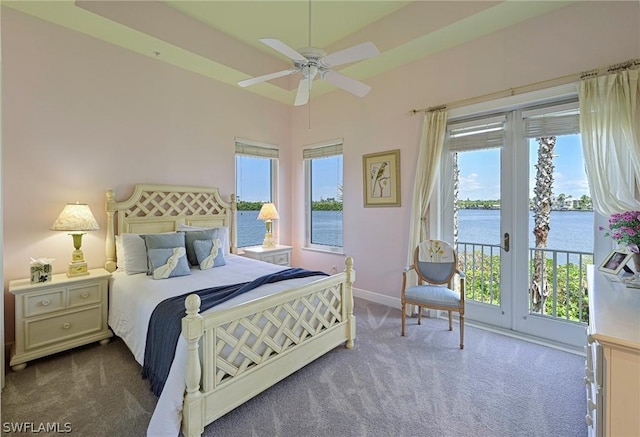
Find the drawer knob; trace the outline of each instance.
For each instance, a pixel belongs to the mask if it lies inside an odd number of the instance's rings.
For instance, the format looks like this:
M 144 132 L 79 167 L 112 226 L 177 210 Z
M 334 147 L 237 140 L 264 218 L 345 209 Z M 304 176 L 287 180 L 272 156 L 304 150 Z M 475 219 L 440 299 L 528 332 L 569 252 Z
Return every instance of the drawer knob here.
M 71 327 L 71 323 L 69 322 L 67 322 L 62 325 L 63 330 L 64 328 L 65 330 L 70 328 Z
M 87 298 L 89 297 L 89 293 L 87 292 L 83 292 L 81 295 L 81 297 L 86 299 Z
M 43 306 L 47 306 L 51 304 L 49 303 L 51 303 L 49 299 L 45 299 L 41 302 Z

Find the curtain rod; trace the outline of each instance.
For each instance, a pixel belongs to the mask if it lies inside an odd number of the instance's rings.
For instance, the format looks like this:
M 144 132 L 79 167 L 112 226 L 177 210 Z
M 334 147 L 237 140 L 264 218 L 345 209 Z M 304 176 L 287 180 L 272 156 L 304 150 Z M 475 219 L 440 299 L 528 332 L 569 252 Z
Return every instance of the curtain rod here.
M 464 99 L 452 102 L 445 105 L 441 105 L 418 109 L 414 109 L 410 110 L 410 116 L 420 112 L 431 112 L 447 108 L 449 109 L 497 99 L 512 96 L 555 86 L 564 85 L 578 80 L 597 76 L 604 72 L 610 73 L 639 66 L 640 66 L 640 59 L 633 59 L 621 63 L 595 69 L 585 72 L 567 75 L 552 79 L 545 80 L 522 86 L 507 89 L 471 98 Z

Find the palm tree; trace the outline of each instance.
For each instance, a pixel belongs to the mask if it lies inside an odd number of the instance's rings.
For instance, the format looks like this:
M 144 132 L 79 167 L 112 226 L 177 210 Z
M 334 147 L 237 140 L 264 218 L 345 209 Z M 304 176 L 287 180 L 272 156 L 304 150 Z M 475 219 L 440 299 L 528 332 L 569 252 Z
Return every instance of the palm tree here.
M 549 294 L 549 289 L 544 270 L 545 264 L 544 247 L 546 249 L 550 225 L 550 215 L 552 203 L 552 189 L 554 177 L 553 153 L 556 142 L 556 137 L 536 138 L 539 145 L 538 152 L 538 160 L 535 166 L 537 170 L 533 204 L 534 218 L 534 226 L 533 233 L 535 237 L 534 266 L 534 272 L 530 288 L 531 297 L 534 309 L 539 312 L 544 312 L 544 303 Z

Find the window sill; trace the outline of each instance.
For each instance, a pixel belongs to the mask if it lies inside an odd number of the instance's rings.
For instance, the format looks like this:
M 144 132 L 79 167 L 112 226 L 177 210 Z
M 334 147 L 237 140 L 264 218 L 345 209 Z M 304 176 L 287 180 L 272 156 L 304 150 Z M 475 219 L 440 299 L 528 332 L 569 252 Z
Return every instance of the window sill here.
M 304 247 L 300 248 L 304 251 L 319 252 L 319 253 L 332 254 L 337 255 L 344 256 L 346 255 L 343 250 L 343 248 L 337 247 L 329 249 L 325 249 L 316 247 Z

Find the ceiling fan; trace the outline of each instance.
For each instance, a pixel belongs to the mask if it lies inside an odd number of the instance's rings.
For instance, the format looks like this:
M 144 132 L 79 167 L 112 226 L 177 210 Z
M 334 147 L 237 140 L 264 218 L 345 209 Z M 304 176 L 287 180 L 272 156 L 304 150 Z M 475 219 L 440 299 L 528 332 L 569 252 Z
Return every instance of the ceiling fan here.
M 308 103 L 312 83 L 318 74 L 322 79 L 334 85 L 359 97 L 363 97 L 370 91 L 371 87 L 359 81 L 335 71 L 333 67 L 370 58 L 376 56 L 380 53 L 376 46 L 371 42 L 366 42 L 328 55 L 321 49 L 310 47 L 303 48 L 296 51 L 278 39 L 268 38 L 261 38 L 261 42 L 290 58 L 293 62 L 293 68 L 237 82 L 239 86 L 245 87 L 285 76 L 302 72 L 302 77 L 299 83 L 294 103 L 295 107 Z

